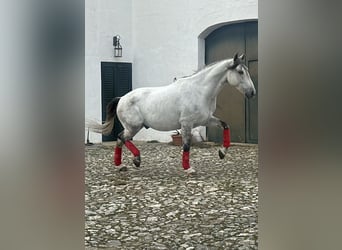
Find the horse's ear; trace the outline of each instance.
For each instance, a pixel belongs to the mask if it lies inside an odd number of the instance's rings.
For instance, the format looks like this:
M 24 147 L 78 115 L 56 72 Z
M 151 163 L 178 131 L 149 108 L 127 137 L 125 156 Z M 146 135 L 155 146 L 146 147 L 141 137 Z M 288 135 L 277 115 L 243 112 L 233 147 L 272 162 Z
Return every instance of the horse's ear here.
M 239 58 L 241 59 L 239 60 L 244 60 L 245 58 L 245 54 L 242 54 Z
M 240 64 L 240 60 L 238 56 L 238 54 L 237 52 L 234 56 L 233 61 L 233 63 L 230 67 L 229 65 L 229 69 L 234 69 Z
M 237 52 L 234 56 L 234 63 L 237 61 L 238 57 L 238 53 Z

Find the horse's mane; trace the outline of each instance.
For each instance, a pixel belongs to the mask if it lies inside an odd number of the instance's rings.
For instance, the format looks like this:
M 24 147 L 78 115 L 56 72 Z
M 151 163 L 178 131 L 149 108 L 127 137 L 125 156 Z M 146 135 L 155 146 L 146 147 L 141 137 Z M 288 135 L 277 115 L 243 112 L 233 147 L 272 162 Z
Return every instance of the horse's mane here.
M 216 61 L 204 66 L 204 67 L 197 70 L 192 74 L 191 75 L 183 76 L 179 78 L 175 81 L 174 80 L 175 84 L 178 80 L 192 77 L 206 70 L 219 63 L 230 59 L 226 59 L 222 60 Z

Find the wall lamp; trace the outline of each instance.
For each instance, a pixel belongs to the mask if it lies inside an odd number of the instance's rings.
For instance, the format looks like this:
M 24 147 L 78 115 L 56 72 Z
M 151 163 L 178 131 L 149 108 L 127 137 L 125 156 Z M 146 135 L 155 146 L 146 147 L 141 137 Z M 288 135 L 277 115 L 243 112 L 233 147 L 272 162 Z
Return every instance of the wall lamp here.
M 114 54 L 114 57 L 122 57 L 122 47 L 120 43 L 120 37 L 121 36 L 117 35 L 113 37 Z

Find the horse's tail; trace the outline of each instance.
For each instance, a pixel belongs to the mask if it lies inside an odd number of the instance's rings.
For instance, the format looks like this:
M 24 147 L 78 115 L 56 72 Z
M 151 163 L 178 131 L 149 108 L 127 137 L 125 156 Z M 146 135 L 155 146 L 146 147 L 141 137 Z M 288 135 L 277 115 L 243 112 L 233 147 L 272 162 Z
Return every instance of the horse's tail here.
M 102 124 L 92 121 L 88 121 L 87 124 L 87 125 L 91 131 L 98 133 L 101 133 L 105 135 L 109 135 L 112 131 L 114 126 L 114 119 L 116 115 L 116 111 L 118 103 L 121 97 L 116 97 L 113 99 L 107 104 L 106 109 L 106 121 Z

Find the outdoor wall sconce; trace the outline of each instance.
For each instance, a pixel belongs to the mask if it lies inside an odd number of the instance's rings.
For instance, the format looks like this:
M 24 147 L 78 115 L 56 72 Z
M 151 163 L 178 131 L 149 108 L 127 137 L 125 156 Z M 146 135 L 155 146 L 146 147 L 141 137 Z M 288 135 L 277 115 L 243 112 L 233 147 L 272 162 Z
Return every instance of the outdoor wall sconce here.
M 117 35 L 113 37 L 114 54 L 114 57 L 122 57 L 122 47 L 120 43 L 120 37 L 121 36 Z

